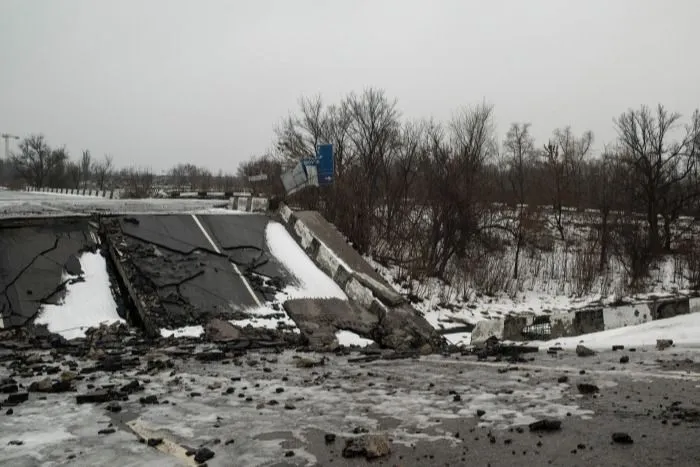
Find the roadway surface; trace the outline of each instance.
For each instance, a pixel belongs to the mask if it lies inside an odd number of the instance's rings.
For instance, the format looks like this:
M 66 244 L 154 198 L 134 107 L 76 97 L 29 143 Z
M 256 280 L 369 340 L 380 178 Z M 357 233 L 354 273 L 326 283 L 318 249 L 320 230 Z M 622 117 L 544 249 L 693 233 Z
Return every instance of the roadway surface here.
M 225 215 L 184 214 L 180 215 L 144 215 L 117 217 L 119 227 L 107 236 L 107 241 L 120 251 L 126 269 L 130 271 L 129 280 L 139 294 L 145 295 L 144 302 L 151 304 L 144 312 L 156 328 L 173 329 L 186 326 L 206 324 L 212 318 L 231 319 L 246 319 L 245 311 L 274 300 L 279 289 L 295 283 L 293 277 L 270 252 L 265 239 L 265 230 L 269 220 L 266 216 L 253 214 Z
M 152 349 L 142 360 L 170 362 L 162 371 L 140 368 L 107 373 L 99 371 L 74 381 L 79 395 L 94 387 L 120 387 L 136 378 L 144 389 L 120 404 L 121 412 L 109 413 L 104 403 L 76 405 L 75 394 L 30 394 L 28 401 L 11 408 L 14 413 L 0 416 L 0 464 L 16 466 L 63 465 L 192 465 L 191 459 L 140 444 L 130 427 L 177 445 L 210 448 L 215 454 L 208 466 L 396 465 L 409 466 L 465 465 L 502 466 L 530 465 L 581 466 L 700 466 L 698 394 L 700 383 L 698 353 L 693 349 L 644 350 L 602 353 L 590 358 L 578 358 L 573 352 L 553 357 L 542 352 L 525 356 L 533 361 L 511 364 L 504 361 L 478 361 L 473 356 L 431 356 L 414 359 L 352 363 L 352 357 L 326 355 L 325 364 L 310 368 L 297 362 L 320 362 L 320 354 L 252 353 L 220 363 L 203 363 L 190 358 L 206 348 L 166 343 L 167 347 Z M 346 440 L 366 433 L 387 435 L 392 453 L 369 464 L 364 458 L 348 459 L 341 455 Z M 14 373 L 20 385 L 46 377 L 17 375 L 29 364 L 6 358 L 0 365 L 0 378 Z M 547 418 L 561 421 L 561 429 L 553 432 L 530 432 L 528 423 Z M 63 368 L 66 364 L 44 352 L 35 357 L 31 351 L 21 358 Z M 582 395 L 576 386 L 581 383 L 596 384 L 598 394 Z M 617 432 L 628 434 L 632 444 L 613 443 L 612 436 Z M 142 404 L 139 398 L 155 395 L 157 404 Z M 336 435 L 334 442 L 324 442 L 325 434 Z M 77 359 L 80 368 L 95 364 Z M 620 356 L 629 356 L 629 363 L 620 364 Z M 111 426 L 112 433 L 97 433 Z

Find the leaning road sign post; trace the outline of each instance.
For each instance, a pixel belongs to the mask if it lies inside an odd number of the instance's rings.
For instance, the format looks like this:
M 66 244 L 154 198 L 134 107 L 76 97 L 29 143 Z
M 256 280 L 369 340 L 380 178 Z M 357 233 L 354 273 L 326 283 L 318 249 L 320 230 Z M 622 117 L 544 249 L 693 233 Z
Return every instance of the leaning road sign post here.
M 316 157 L 302 160 L 296 164 L 294 168 L 285 172 L 281 175 L 281 179 L 288 196 L 304 188 L 311 186 L 327 186 L 332 184 L 334 180 L 334 161 L 332 144 L 323 144 L 316 147 Z
M 324 144 L 317 147 L 317 166 L 318 186 L 324 186 L 331 185 L 334 180 L 334 161 L 333 148 L 332 144 Z

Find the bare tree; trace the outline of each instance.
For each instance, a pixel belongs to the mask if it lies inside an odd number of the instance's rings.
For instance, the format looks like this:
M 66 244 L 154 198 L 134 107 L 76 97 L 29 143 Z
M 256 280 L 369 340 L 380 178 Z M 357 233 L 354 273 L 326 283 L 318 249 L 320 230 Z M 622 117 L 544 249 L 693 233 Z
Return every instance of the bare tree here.
M 679 209 L 670 209 L 673 204 L 670 200 L 696 168 L 699 148 L 697 143 L 700 133 L 700 112 L 695 111 L 680 140 L 670 142 L 671 132 L 679 129 L 680 113 L 669 113 L 661 104 L 654 113 L 644 105 L 638 110 L 630 110 L 620 116 L 615 121 L 623 154 L 622 159 L 639 183 L 638 196 L 644 208 L 648 225 L 649 248 L 653 252 L 658 252 L 662 248 L 661 236 L 659 229 L 659 215 L 666 215 L 668 230 L 677 217 L 677 213 L 687 204 L 688 195 L 681 195 Z M 664 245 L 670 249 L 670 235 Z M 697 197 L 697 193 L 692 193 L 691 199 Z
M 564 208 L 568 206 L 578 208 L 583 189 L 582 184 L 582 175 L 583 165 L 590 151 L 593 141 L 593 135 L 591 131 L 586 132 L 580 137 L 575 136 L 570 127 L 561 129 L 554 130 L 553 138 L 544 147 L 542 158 L 546 172 L 544 187 L 548 193 L 553 207 L 555 226 L 562 240 L 566 242 L 564 219 Z
M 91 176 L 92 166 L 92 162 L 91 155 L 89 150 L 83 150 L 82 157 L 80 162 L 81 180 L 83 185 L 83 189 L 86 189 Z
M 517 199 L 515 225 L 513 231 L 516 243 L 513 276 L 514 280 L 518 278 L 520 253 L 524 245 L 525 233 L 524 224 L 528 206 L 526 206 L 526 172 L 534 154 L 534 140 L 530 134 L 530 123 L 513 123 L 504 141 L 505 162 L 508 168 L 510 182 Z
M 114 170 L 113 156 L 106 154 L 102 161 L 98 161 L 94 163 L 93 168 L 96 183 L 99 189 L 100 190 L 104 190 L 107 183 L 111 177 Z
M 19 146 L 20 150 L 20 154 L 13 154 L 11 158 L 11 163 L 15 172 L 24 180 L 29 183 L 38 188 L 49 186 L 61 187 L 65 183 L 66 163 L 68 160 L 68 154 L 65 148 L 51 149 L 44 139 L 43 135 L 31 135 L 20 142 Z

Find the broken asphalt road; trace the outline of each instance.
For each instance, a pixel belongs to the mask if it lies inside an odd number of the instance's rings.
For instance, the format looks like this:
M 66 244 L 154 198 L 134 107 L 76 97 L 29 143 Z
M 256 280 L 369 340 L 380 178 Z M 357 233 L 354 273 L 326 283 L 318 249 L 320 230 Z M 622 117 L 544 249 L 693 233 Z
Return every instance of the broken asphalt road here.
M 55 303 L 60 297 L 64 271 L 77 275 L 80 271 L 80 265 L 76 258 L 81 251 L 96 248 L 96 238 L 86 218 L 78 218 L 36 219 L 17 221 L 4 220 L 0 224 L 0 327 L 20 326 L 34 318 L 43 303 Z
M 293 284 L 293 276 L 270 254 L 265 241 L 265 229 L 270 219 L 261 215 L 143 215 L 102 219 L 102 232 L 127 283 L 131 285 L 136 296 L 134 300 L 144 304 L 141 317 L 147 329 L 174 329 L 186 326 L 204 324 L 214 318 L 229 320 L 246 318 L 245 310 L 258 307 L 264 302 L 274 300 L 277 292 L 287 285 Z

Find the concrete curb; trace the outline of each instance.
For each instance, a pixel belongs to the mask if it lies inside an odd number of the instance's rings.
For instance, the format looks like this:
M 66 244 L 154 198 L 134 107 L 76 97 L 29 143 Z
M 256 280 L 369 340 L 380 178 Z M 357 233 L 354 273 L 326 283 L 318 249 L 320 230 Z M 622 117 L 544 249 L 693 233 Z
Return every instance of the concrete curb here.
M 231 196 L 229 202 L 230 200 L 229 208 L 233 210 L 251 212 L 264 212 L 268 211 L 269 205 L 269 201 L 267 198 L 246 196 Z
M 108 190 L 86 189 L 51 188 L 44 187 L 40 188 L 25 186 L 23 191 L 28 192 L 65 194 L 80 196 L 114 199 L 119 199 L 121 195 L 121 190 Z
M 639 325 L 650 321 L 659 320 L 700 311 L 700 297 L 679 296 L 681 297 L 669 297 L 616 306 L 583 308 L 550 315 L 536 315 L 532 313 L 524 313 L 499 319 L 479 321 L 472 332 L 471 343 L 478 346 L 492 336 L 502 340 L 516 341 L 556 339 L 562 337 L 571 337 L 629 326 Z

